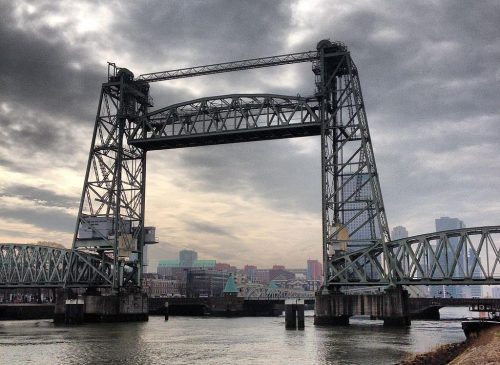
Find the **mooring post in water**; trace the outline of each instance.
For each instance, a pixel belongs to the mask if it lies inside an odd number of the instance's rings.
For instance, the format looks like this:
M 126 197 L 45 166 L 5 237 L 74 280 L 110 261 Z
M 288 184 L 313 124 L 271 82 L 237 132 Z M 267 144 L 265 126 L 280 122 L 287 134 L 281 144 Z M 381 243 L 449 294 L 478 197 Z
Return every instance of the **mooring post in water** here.
M 295 300 L 285 300 L 285 328 L 288 329 L 296 329 L 297 327 L 296 314 L 296 310 L 297 306 Z
M 165 321 L 168 321 L 169 319 L 169 303 L 166 301 L 164 305 L 164 315 Z
M 305 318 L 304 311 L 305 307 L 304 300 L 298 300 L 296 301 L 297 317 L 297 327 L 299 330 L 303 330 L 305 327 Z

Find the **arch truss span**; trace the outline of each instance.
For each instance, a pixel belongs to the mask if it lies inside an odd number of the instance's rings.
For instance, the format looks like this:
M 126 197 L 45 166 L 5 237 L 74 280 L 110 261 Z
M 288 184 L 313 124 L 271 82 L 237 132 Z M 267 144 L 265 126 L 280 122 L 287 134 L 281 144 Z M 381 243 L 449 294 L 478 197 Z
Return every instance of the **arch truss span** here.
M 461 285 L 500 284 L 500 226 L 487 226 L 431 233 L 391 241 L 387 243 L 388 258 L 384 259 L 384 253 L 382 245 L 374 245 L 368 248 L 350 252 L 333 260 L 330 269 L 332 273 L 330 280 L 338 285 L 387 285 L 391 284 L 412 285 Z
M 129 140 L 129 144 L 147 150 L 165 149 L 274 139 L 316 135 L 321 134 L 321 125 L 318 100 L 314 97 L 288 96 L 269 94 L 232 94 L 221 96 L 207 97 L 172 105 L 149 113 L 139 120 Z
M 111 271 L 111 265 L 109 260 L 104 260 L 94 255 L 79 253 L 71 260 L 72 251 L 68 249 L 28 244 L 0 244 L 0 288 L 62 287 L 68 274 L 74 279 L 73 284 L 78 287 L 97 286 L 96 283 L 100 283 L 104 286 L 110 285 L 95 267 L 101 268 L 105 271 Z

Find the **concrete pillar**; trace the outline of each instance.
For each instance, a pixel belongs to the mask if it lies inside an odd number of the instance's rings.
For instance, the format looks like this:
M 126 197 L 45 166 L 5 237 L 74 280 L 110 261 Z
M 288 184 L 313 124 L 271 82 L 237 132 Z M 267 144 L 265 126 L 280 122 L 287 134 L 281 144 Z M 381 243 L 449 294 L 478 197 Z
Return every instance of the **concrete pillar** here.
M 349 318 L 353 313 L 353 300 L 354 296 L 348 296 L 339 292 L 329 293 L 317 292 L 315 299 L 315 310 L 314 325 L 331 325 L 335 326 L 340 325 L 349 325 Z
M 84 322 L 84 301 L 81 297 L 77 299 L 66 299 L 65 303 L 64 324 L 80 324 Z
M 166 301 L 164 305 L 164 317 L 165 321 L 168 321 L 169 317 L 169 303 Z
M 399 285 L 394 288 L 390 288 L 386 290 L 383 296 L 383 311 L 382 316 L 384 320 L 384 326 L 394 326 L 398 327 L 409 326 L 411 323 L 409 315 L 408 304 L 408 292 L 403 289 L 401 285 Z
M 296 329 L 297 327 L 297 323 L 296 312 L 297 306 L 294 300 L 286 300 L 285 303 L 285 328 L 288 329 Z
M 305 310 L 304 300 L 297 300 L 296 309 L 297 307 L 297 328 L 300 330 L 304 330 L 305 326 L 305 319 L 304 308 Z

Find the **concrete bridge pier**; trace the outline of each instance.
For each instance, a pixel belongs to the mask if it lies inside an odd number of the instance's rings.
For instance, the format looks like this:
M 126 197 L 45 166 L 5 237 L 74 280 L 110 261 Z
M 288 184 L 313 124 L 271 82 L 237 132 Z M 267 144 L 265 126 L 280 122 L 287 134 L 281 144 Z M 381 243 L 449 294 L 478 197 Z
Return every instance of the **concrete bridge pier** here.
M 348 296 L 340 292 L 332 292 L 324 295 L 322 291 L 316 292 L 314 325 L 331 325 L 336 326 L 349 324 L 349 317 L 353 315 L 352 308 L 353 310 L 352 300 L 352 296 Z
M 107 322 L 138 321 L 147 321 L 149 317 L 148 312 L 148 298 L 146 294 L 138 292 L 102 293 L 92 291 L 81 295 L 77 295 L 70 290 L 66 291 L 61 290 L 58 294 L 56 301 L 54 312 L 54 323 Z M 77 306 L 72 304 L 79 304 Z
M 383 301 L 382 318 L 384 321 L 384 326 L 395 326 L 400 327 L 409 326 L 411 323 L 409 313 L 409 309 L 408 300 L 409 296 L 407 291 L 403 289 L 401 285 L 399 285 L 394 288 L 390 288 L 386 289 L 382 296 L 383 296 Z
M 400 285 L 393 288 L 388 288 L 385 292 L 378 294 L 367 294 L 347 295 L 340 292 L 331 292 L 325 295 L 321 291 L 316 294 L 315 309 L 315 318 L 314 323 L 318 325 L 349 325 L 349 317 L 356 315 L 369 315 L 370 318 L 383 319 L 385 326 L 408 326 L 411 324 L 409 315 L 408 304 L 408 293 Z

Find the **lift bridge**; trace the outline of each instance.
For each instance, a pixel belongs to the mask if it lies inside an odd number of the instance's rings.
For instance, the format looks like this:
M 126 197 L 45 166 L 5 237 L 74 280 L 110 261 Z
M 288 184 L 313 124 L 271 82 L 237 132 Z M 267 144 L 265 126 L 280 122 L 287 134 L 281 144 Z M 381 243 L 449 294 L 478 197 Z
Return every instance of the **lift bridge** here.
M 86 173 L 71 250 L 28 245 L 4 244 L 0 246 L 0 287 L 28 287 L 59 286 L 85 288 L 109 288 L 113 292 L 140 289 L 142 280 L 144 246 L 155 242 L 153 228 L 145 226 L 146 155 L 147 151 L 319 135 L 321 146 L 322 239 L 324 270 L 324 291 L 334 292 L 349 286 L 376 286 L 474 284 L 500 284 L 500 226 L 469 228 L 420 235 L 391 241 L 360 84 L 358 71 L 345 44 L 321 40 L 313 51 L 195 67 L 135 76 L 131 71 L 108 64 L 108 81 L 102 84 Z M 310 96 L 289 96 L 269 94 L 234 94 L 202 98 L 151 110 L 150 83 L 197 76 L 292 64 L 310 61 L 315 83 L 315 94 Z

